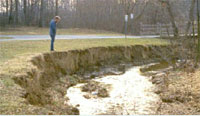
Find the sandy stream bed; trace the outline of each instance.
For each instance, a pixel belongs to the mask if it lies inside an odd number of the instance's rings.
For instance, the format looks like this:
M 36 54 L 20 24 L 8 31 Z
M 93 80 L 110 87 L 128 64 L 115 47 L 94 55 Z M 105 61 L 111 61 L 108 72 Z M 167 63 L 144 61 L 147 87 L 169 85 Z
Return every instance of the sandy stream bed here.
M 159 97 L 155 92 L 154 94 L 155 87 L 150 80 L 150 77 L 146 77 L 141 75 L 140 68 L 142 67 L 133 67 L 129 69 L 122 75 L 105 76 L 101 78 L 96 78 L 92 80 L 98 82 L 105 84 L 106 85 L 111 85 L 111 88 L 107 91 L 109 91 L 109 97 L 102 98 L 98 97 L 86 98 L 85 95 L 89 94 L 89 93 L 81 91 L 81 87 L 85 85 L 83 84 L 79 84 L 75 86 L 69 88 L 66 95 L 69 99 L 68 104 L 70 104 L 78 108 L 80 112 L 80 115 L 97 115 L 102 114 L 123 115 L 130 115 L 151 114 L 156 114 L 156 112 L 159 106 L 160 101 L 161 101 Z M 91 95 L 95 96 L 95 92 Z

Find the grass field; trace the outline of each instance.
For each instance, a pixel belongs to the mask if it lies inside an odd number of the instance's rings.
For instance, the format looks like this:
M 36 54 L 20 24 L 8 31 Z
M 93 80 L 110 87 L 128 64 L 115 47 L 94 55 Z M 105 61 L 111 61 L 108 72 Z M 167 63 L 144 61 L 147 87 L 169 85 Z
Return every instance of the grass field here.
M 21 27 L 17 28 L 9 28 L 1 29 L 0 31 L 0 35 L 48 35 L 49 33 L 49 28 L 45 28 L 31 27 Z M 84 29 L 75 28 L 71 29 L 67 29 L 61 28 L 63 29 L 58 28 L 57 31 L 57 35 L 121 35 L 123 34 L 109 31 L 98 30 Z
M 100 39 L 76 40 L 56 40 L 55 43 L 55 50 L 58 51 L 68 50 L 77 49 L 81 49 L 93 47 L 104 46 L 118 46 L 137 45 L 151 45 L 149 44 L 157 45 L 168 44 L 168 40 L 154 39 L 150 38 L 152 39 Z M 16 57 L 25 55 L 25 56 L 37 53 L 48 52 L 49 52 L 50 46 L 50 40 L 45 40 L 41 41 L 20 41 L 4 42 L 0 42 L 0 64 L 8 60 Z

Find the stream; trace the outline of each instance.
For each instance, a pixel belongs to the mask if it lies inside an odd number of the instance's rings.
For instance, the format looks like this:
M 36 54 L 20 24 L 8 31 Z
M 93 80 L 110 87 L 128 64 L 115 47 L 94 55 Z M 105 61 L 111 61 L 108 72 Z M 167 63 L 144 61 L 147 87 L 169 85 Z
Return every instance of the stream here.
M 90 93 L 86 92 L 82 92 L 81 88 L 86 84 L 78 84 L 74 86 L 69 88 L 66 95 L 69 99 L 68 103 L 73 106 L 78 108 L 80 112 L 80 115 L 136 115 L 155 114 L 157 109 L 159 106 L 160 99 L 158 95 L 154 93 L 155 87 L 150 80 L 150 77 L 143 76 L 140 71 L 140 69 L 144 66 L 134 66 L 125 71 L 125 73 L 120 75 L 114 75 L 104 76 L 100 78 L 96 77 L 96 78 L 91 80 L 98 82 L 102 84 L 109 85 L 107 88 L 109 96 L 107 97 L 101 98 L 103 97 L 97 97 L 96 93 L 94 92 Z M 85 96 L 89 94 L 94 97 L 86 98 Z

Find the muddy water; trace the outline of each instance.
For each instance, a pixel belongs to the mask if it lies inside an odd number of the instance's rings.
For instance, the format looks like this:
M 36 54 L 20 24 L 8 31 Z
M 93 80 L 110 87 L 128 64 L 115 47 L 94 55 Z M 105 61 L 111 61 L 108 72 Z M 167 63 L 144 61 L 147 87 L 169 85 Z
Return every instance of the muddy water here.
M 89 93 L 81 91 L 81 87 L 85 84 L 79 84 L 68 89 L 66 95 L 69 99 L 69 104 L 70 104 L 77 107 L 80 111 L 80 115 L 96 115 L 101 114 L 122 115 L 130 115 L 151 114 L 155 114 L 156 111 L 159 106 L 159 104 L 160 100 L 158 95 L 153 92 L 155 88 L 155 87 L 150 81 L 149 77 L 142 76 L 140 72 L 140 67 L 133 67 L 129 69 L 122 75 L 107 76 L 100 78 L 93 79 L 93 81 L 95 81 L 112 86 L 108 89 L 109 93 L 109 97 L 104 98 L 96 97 L 86 98 L 85 95 L 89 94 Z M 91 93 L 94 95 L 95 97 L 95 93 Z

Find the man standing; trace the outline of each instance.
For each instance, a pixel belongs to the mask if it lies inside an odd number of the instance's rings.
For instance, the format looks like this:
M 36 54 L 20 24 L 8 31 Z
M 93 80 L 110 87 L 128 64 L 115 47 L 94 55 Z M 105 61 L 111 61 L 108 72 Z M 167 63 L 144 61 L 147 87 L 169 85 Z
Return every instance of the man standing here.
M 51 20 L 50 25 L 50 33 L 51 41 L 50 50 L 53 51 L 54 51 L 54 44 L 56 33 L 56 24 L 62 19 L 58 16 L 55 16 L 54 19 Z

